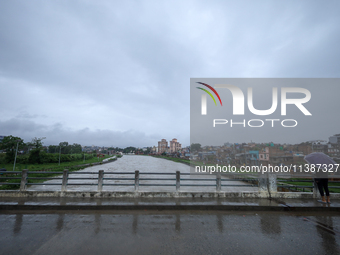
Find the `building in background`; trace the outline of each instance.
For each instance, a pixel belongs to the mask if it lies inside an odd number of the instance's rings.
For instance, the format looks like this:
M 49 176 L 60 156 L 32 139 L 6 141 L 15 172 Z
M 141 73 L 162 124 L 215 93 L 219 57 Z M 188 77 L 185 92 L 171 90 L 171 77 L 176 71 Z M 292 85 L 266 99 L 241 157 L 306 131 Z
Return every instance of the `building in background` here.
M 181 149 L 181 145 L 178 141 L 177 143 L 177 139 L 175 137 L 174 140 L 173 138 L 171 142 L 170 140 L 170 144 L 169 151 L 171 153 L 175 153 L 180 151 Z
M 340 134 L 336 134 L 336 135 L 329 137 L 328 150 L 328 154 L 331 156 L 336 157 L 340 157 Z
M 168 151 L 168 141 L 167 143 L 166 139 L 162 139 L 162 140 L 158 142 L 158 153 L 161 154 L 164 152 L 167 153 Z
M 178 142 L 176 138 L 174 138 L 169 142 L 169 146 L 168 147 L 168 143 L 166 139 L 162 139 L 162 140 L 158 142 L 158 146 L 157 153 L 160 154 L 165 153 L 169 154 L 180 153 L 182 148 L 181 144 Z M 155 148 L 153 151 L 155 152 Z
M 336 135 L 329 137 L 329 143 L 334 144 L 340 144 L 340 134 L 336 134 Z
M 151 150 L 151 153 L 154 154 L 158 154 L 158 147 L 154 146 L 153 146 Z

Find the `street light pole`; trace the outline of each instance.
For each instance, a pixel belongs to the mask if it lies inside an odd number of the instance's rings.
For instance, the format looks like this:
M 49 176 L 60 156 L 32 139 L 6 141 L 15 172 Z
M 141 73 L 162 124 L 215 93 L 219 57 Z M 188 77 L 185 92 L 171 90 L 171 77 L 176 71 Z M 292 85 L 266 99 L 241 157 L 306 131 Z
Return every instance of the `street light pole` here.
M 60 163 L 61 149 L 61 145 L 60 145 L 59 158 L 59 165 L 60 167 Z
M 15 168 L 16 160 L 18 147 L 19 139 L 17 142 L 16 150 L 14 163 L 13 170 L 14 172 Z

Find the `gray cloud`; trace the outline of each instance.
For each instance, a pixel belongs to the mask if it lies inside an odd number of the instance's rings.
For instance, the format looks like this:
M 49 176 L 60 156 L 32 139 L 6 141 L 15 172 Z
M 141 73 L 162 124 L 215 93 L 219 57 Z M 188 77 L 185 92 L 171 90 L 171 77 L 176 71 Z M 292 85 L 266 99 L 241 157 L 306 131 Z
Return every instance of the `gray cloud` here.
M 20 2 L 4 1 L 0 2 L 0 120 L 2 124 L 11 122 L 18 135 L 27 133 L 28 127 L 13 120 L 24 119 L 34 119 L 37 130 L 52 129 L 57 122 L 64 127 L 50 134 L 58 140 L 66 140 L 66 130 L 73 130 L 73 137 L 77 137 L 76 133 L 87 128 L 90 134 L 105 134 L 104 130 L 119 134 L 144 134 L 147 139 L 134 142 L 139 144 L 144 141 L 149 143 L 144 146 L 155 145 L 160 138 L 177 138 L 184 144 L 189 145 L 189 78 L 194 77 L 338 77 L 339 63 L 339 3 L 335 1 L 274 1 L 215 1 L 211 2 L 197 1 L 181 1 L 161 2 L 157 1 L 127 2 L 116 1 L 78 2 L 33 0 Z M 0 135 L 10 135 L 12 130 L 0 128 Z M 90 142 L 82 136 L 78 143 Z M 93 143 L 100 145 L 101 141 L 99 136 Z
M 23 138 L 25 142 L 30 142 L 33 137 L 47 137 L 43 141 L 45 145 L 55 145 L 67 140 L 70 143 L 79 143 L 80 140 L 83 145 L 93 145 L 108 146 L 121 147 L 134 146 L 143 147 L 146 145 L 153 145 L 155 140 L 161 135 L 159 134 L 151 135 L 147 135 L 143 132 L 134 130 L 120 131 L 115 131 L 103 129 L 101 130 L 90 130 L 89 128 L 85 128 L 78 130 L 73 130 L 66 128 L 61 124 L 57 123 L 53 125 L 42 125 L 29 120 L 25 121 L 18 119 L 11 119 L 7 121 L 0 121 L 0 130 L 5 133 L 9 133 L 13 135 Z
M 40 117 L 43 118 L 47 118 L 47 116 L 46 115 L 42 115 L 34 114 L 33 115 L 28 113 L 29 112 L 23 111 L 22 112 L 18 112 L 20 113 L 16 116 L 16 118 L 23 119 L 32 119 Z

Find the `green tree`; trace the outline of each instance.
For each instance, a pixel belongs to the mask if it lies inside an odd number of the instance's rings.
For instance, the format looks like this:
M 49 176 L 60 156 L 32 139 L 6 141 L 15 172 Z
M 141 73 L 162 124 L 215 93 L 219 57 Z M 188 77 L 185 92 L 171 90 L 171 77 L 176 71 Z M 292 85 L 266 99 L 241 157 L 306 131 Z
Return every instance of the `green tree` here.
M 19 137 L 15 137 L 11 135 L 9 136 L 4 137 L 4 138 L 0 143 L 0 149 L 5 151 L 6 153 L 5 161 L 9 163 L 14 161 L 15 157 L 15 152 L 18 145 L 18 150 L 22 148 L 25 145 L 23 141 L 24 140 Z
M 201 144 L 197 143 L 193 143 L 192 145 L 191 143 L 191 150 L 192 152 L 196 152 L 201 151 Z
M 71 144 L 71 149 L 72 153 L 77 154 L 82 153 L 82 146 L 79 144 L 75 143 L 74 142 L 72 146 Z
M 66 142 L 60 142 L 59 145 L 61 148 L 61 153 L 64 154 L 69 154 L 71 150 L 70 150 L 68 142 L 64 141 Z
M 216 160 L 216 156 L 214 155 L 209 155 L 207 156 L 208 162 L 215 162 Z
M 48 148 L 48 152 L 51 153 L 59 153 L 59 146 L 54 145 L 50 145 Z
M 123 153 L 130 153 L 131 152 L 132 153 L 136 151 L 136 148 L 131 146 L 127 147 L 123 150 Z
M 144 154 L 150 154 L 152 149 L 152 147 L 147 147 L 146 152 L 145 150 Z
M 35 137 L 35 139 L 34 137 L 30 143 L 28 143 L 31 148 L 29 158 L 29 163 L 33 163 L 31 164 L 38 163 L 38 164 L 42 163 L 41 161 L 40 154 L 43 148 L 43 145 L 42 140 L 46 137 L 40 138 Z

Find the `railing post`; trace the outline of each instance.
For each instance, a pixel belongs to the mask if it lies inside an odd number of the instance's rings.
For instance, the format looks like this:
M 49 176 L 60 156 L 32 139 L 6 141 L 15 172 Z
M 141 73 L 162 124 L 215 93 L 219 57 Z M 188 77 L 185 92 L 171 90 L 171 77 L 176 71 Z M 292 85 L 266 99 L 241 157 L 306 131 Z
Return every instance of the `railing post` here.
M 272 193 L 277 193 L 277 175 L 275 174 L 270 174 L 269 177 L 269 188 L 271 193 L 274 194 Z
M 277 178 L 276 174 L 271 174 L 267 173 L 266 175 L 260 176 L 258 180 L 259 182 L 258 189 L 259 187 L 259 193 L 263 196 L 269 197 L 270 198 L 276 194 L 277 192 Z
M 221 191 L 221 175 L 222 174 L 218 173 L 216 175 L 216 191 L 219 192 Z
M 63 174 L 62 183 L 61 191 L 64 192 L 67 190 L 68 174 L 68 169 L 64 169 L 66 170 L 63 170 Z
M 176 191 L 177 193 L 180 189 L 180 171 L 176 171 Z
M 98 192 L 102 192 L 103 183 L 104 171 L 105 170 L 99 170 L 98 175 Z
M 137 169 L 135 172 L 135 191 L 138 191 L 139 189 L 139 172 Z
M 259 193 L 263 194 L 263 195 L 268 192 L 267 179 L 265 176 L 259 176 L 258 181 L 258 185 Z
M 23 169 L 25 170 L 22 170 L 21 182 L 20 187 L 20 191 L 24 191 L 26 190 L 26 186 L 28 173 L 28 169 Z

